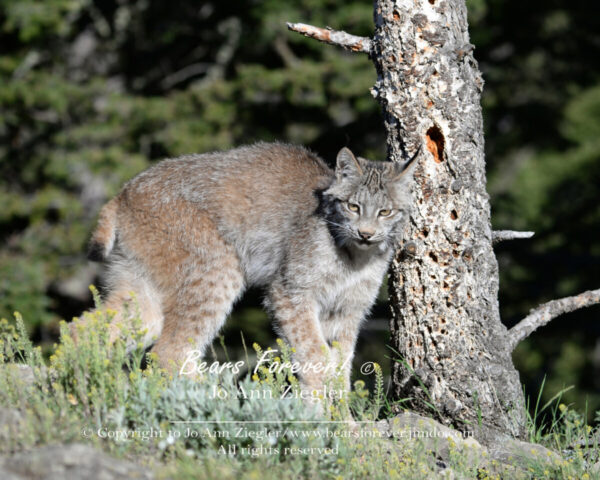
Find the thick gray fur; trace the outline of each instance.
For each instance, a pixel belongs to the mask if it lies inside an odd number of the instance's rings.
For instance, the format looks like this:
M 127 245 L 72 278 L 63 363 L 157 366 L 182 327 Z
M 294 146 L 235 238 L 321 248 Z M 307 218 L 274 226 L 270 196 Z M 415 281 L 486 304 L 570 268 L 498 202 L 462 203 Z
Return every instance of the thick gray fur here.
M 173 360 L 179 367 L 191 349 L 204 350 L 220 329 L 234 302 L 248 286 L 265 288 L 267 309 L 274 315 L 278 332 L 294 346 L 298 362 L 340 361 L 331 345 L 337 340 L 346 360 L 345 385 L 349 386 L 350 364 L 360 325 L 376 297 L 410 208 L 410 184 L 415 162 L 402 166 L 387 162 L 374 162 L 354 156 L 346 147 L 339 152 L 334 171 L 309 150 L 291 145 L 261 143 L 224 152 L 196 155 L 163 161 L 134 178 L 104 209 L 92 245 L 108 259 L 109 303 L 123 302 L 126 289 L 134 290 L 150 333 L 159 338 L 154 347 L 163 365 Z M 318 389 L 325 383 L 324 374 L 304 374 L 303 383 Z

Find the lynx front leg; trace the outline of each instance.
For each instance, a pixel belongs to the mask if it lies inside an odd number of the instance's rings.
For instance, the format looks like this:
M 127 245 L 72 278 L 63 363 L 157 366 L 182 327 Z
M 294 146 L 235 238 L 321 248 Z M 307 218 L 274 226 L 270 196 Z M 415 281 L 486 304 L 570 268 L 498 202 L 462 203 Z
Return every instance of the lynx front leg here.
M 358 336 L 361 317 L 356 319 L 352 314 L 345 315 L 338 312 L 328 316 L 323 320 L 322 325 L 323 332 L 326 340 L 332 347 L 333 357 L 336 362 L 336 367 L 342 367 L 340 374 L 343 380 L 343 389 L 345 394 L 349 393 L 351 386 L 350 378 L 351 380 L 352 362 L 355 351 L 356 343 Z
M 282 288 L 274 287 L 269 294 L 269 306 L 273 309 L 276 320 L 282 333 L 285 338 L 295 350 L 294 360 L 301 364 L 301 379 L 304 389 L 311 392 L 315 390 L 323 390 L 327 377 L 332 374 L 331 351 L 326 342 L 321 329 L 317 314 L 317 309 L 313 301 L 308 299 L 302 300 L 285 292 Z

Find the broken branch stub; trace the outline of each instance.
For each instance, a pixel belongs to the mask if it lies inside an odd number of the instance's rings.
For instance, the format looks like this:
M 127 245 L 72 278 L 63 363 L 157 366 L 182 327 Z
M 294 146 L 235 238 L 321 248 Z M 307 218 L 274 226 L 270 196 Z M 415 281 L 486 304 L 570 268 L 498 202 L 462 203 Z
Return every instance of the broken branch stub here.
M 535 232 L 529 231 L 522 231 L 502 230 L 492 231 L 492 244 L 495 245 L 501 242 L 509 240 L 518 239 L 526 239 L 530 238 L 534 236 Z
M 563 314 L 567 313 L 596 304 L 600 303 L 600 289 L 597 289 L 584 292 L 578 295 L 550 301 L 530 311 L 530 314 L 509 330 L 508 334 L 511 351 L 523 340 L 540 327 L 545 325 L 555 318 Z
M 327 28 L 322 28 L 300 23 L 289 23 L 288 21 L 287 26 L 289 30 L 299 33 L 309 38 L 312 38 L 325 43 L 338 46 L 350 51 L 370 54 L 372 43 L 370 38 L 357 36 L 348 33 L 343 31 L 338 31 Z

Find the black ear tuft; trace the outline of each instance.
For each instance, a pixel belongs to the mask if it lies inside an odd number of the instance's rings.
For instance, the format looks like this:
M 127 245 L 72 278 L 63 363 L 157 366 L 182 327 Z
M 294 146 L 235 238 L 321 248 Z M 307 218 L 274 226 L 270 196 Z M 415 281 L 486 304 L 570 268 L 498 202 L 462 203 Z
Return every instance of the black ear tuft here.
M 407 161 L 401 165 L 398 163 L 395 164 L 395 168 L 396 174 L 392 181 L 400 180 L 401 178 L 406 179 L 410 179 L 414 173 L 415 168 L 418 163 L 418 158 L 421 151 L 421 146 L 419 146 L 417 150 L 413 156 Z
M 336 173 L 341 174 L 342 176 L 363 175 L 363 170 L 359 161 L 354 155 L 347 147 L 343 147 L 339 152 L 336 159 Z

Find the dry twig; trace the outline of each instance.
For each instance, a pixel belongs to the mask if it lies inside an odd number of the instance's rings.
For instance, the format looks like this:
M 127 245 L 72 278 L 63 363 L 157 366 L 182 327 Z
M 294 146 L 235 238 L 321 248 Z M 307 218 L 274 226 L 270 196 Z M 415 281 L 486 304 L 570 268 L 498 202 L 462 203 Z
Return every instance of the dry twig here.
M 288 21 L 287 26 L 289 30 L 299 33 L 307 37 L 315 39 L 328 44 L 339 46 L 347 50 L 355 52 L 360 52 L 370 54 L 372 42 L 370 38 L 357 36 L 349 34 L 343 31 L 338 31 L 327 28 L 321 28 L 301 23 L 289 23 Z
M 550 301 L 530 311 L 530 314 L 509 330 L 508 335 L 508 340 L 512 351 L 521 341 L 527 337 L 538 328 L 545 325 L 555 318 L 563 314 L 600 303 L 600 289 L 583 292 L 578 295 Z
M 492 231 L 492 244 L 494 245 L 503 241 L 515 239 L 524 239 L 533 237 L 534 232 L 529 231 L 519 232 L 521 231 L 504 230 Z

